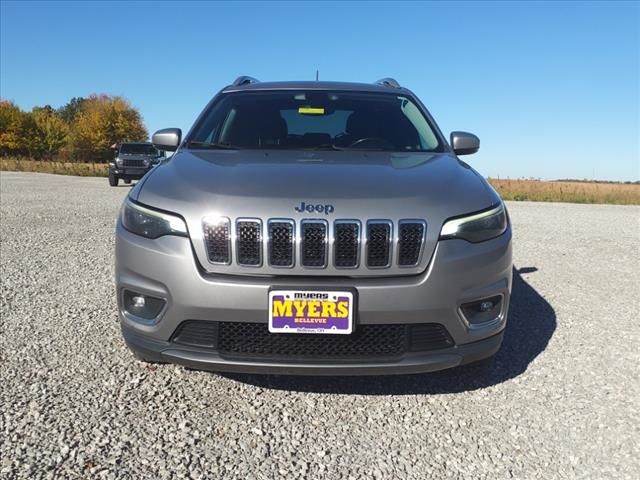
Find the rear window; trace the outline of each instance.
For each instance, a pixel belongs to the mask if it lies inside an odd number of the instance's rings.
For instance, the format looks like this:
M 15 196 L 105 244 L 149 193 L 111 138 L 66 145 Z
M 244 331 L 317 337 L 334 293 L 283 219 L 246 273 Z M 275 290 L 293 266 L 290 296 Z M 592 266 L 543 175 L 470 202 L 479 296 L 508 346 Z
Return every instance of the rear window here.
M 121 144 L 119 151 L 124 154 L 129 154 L 152 155 L 158 155 L 158 151 L 150 144 Z
M 355 149 L 410 152 L 415 151 L 434 151 L 440 149 L 440 142 L 429 122 L 418 107 L 408 97 L 401 95 L 378 93 L 319 91 L 287 91 L 283 92 L 247 92 L 227 94 L 215 103 L 196 127 L 189 140 L 189 148 L 198 148 L 311 149 Z

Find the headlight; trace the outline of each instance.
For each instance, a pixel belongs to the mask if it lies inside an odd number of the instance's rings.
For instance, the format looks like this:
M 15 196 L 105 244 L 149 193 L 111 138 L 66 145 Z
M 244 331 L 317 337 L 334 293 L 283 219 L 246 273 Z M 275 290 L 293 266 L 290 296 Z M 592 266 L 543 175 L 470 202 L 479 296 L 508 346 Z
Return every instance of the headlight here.
M 187 236 L 187 228 L 185 222 L 179 217 L 147 208 L 134 203 L 127 197 L 122 209 L 122 223 L 125 229 L 135 234 L 154 239 L 164 235 Z
M 122 160 L 120 158 L 116 158 L 115 161 L 118 166 L 122 166 Z
M 459 238 L 474 243 L 485 241 L 499 236 L 506 231 L 508 224 L 507 215 L 503 204 L 486 211 L 459 218 L 451 219 L 445 222 L 442 228 L 440 236 L 440 240 Z

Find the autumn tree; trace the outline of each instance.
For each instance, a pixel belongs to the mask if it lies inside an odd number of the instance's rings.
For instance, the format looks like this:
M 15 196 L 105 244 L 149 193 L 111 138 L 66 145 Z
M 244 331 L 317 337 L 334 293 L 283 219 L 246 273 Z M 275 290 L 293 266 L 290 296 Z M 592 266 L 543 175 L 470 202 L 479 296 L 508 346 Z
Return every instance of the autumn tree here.
M 111 156 L 110 146 L 116 143 L 131 141 L 143 141 L 147 139 L 148 135 L 138 111 L 131 106 L 129 102 L 119 96 L 99 95 L 94 95 L 84 100 L 71 125 L 70 146 L 74 156 L 87 159 L 105 160 Z
M 33 125 L 31 120 L 28 114 L 24 112 L 12 102 L 0 99 L 0 154 L 7 155 L 23 155 L 28 154 L 28 137 Z
M 57 112 L 64 122 L 70 124 L 74 121 L 76 116 L 81 110 L 82 106 L 86 99 L 82 97 L 73 97 L 68 103 L 58 109 Z
M 69 132 L 69 127 L 57 112 L 49 106 L 41 108 L 37 107 L 32 110 L 32 114 L 35 131 L 32 143 L 33 156 L 37 158 L 44 156 L 51 158 L 58 154 L 62 148 L 66 145 Z
M 93 95 L 88 98 L 74 97 L 69 103 L 57 110 L 48 105 L 43 107 L 36 107 L 30 112 L 25 112 L 12 102 L 0 99 L 0 154 L 5 155 L 25 156 L 38 159 L 55 157 L 62 153 L 64 157 L 88 161 L 104 161 L 112 156 L 110 146 L 116 143 L 131 141 L 145 141 L 148 136 L 140 114 L 130 103 L 121 97 L 105 95 Z

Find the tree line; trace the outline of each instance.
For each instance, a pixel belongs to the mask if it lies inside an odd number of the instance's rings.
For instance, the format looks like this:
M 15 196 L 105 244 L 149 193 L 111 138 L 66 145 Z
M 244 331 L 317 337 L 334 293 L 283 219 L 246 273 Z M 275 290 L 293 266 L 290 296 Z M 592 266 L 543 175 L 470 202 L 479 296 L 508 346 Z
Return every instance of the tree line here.
M 47 105 L 43 107 L 34 107 L 30 112 L 21 110 L 14 102 L 0 99 L 0 155 L 7 156 L 27 157 L 40 160 L 57 159 L 75 161 L 105 161 L 113 156 L 112 144 L 128 141 L 145 141 L 149 136 L 138 110 L 122 97 L 100 94 L 87 97 L 74 97 L 65 105 L 57 109 Z

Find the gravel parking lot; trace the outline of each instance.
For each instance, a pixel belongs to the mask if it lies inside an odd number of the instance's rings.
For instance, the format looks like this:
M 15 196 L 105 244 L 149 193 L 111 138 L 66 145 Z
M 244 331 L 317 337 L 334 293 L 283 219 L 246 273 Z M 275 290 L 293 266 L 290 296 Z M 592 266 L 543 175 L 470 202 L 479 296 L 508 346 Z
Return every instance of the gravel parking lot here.
M 515 275 L 511 317 L 503 348 L 489 366 L 470 366 L 433 374 L 383 378 L 314 378 L 219 375 L 168 365 L 149 366 L 135 361 L 120 338 L 114 293 L 113 248 L 114 217 L 129 187 L 109 188 L 106 179 L 1 172 L 0 177 L 1 209 L 0 478 L 348 478 L 522 478 L 640 478 L 639 368 L 640 254 L 640 207 L 530 203 L 509 203 L 515 231 Z

